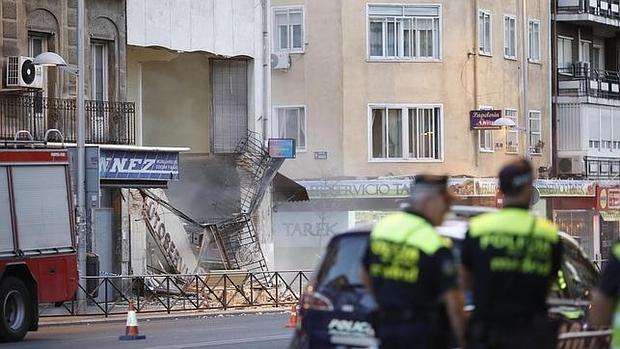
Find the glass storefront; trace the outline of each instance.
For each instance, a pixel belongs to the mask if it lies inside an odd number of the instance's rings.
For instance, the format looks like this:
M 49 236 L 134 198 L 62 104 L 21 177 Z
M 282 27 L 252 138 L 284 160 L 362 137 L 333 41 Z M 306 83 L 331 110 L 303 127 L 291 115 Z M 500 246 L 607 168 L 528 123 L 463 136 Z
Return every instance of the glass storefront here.
M 594 229 L 593 222 L 595 211 L 593 210 L 554 210 L 553 215 L 553 220 L 559 229 L 560 230 L 568 234 L 577 240 L 579 244 L 588 256 L 593 260 L 595 256 L 594 235 Z

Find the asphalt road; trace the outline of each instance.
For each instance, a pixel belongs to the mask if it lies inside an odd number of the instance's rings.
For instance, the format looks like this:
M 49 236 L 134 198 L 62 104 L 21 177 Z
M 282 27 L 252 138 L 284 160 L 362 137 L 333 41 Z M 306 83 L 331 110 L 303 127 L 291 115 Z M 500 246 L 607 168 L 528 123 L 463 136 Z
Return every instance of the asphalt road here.
M 118 336 L 125 333 L 124 323 L 108 323 L 84 325 L 41 327 L 38 332 L 30 332 L 23 341 L 18 343 L 0 344 L 0 348 L 42 348 L 51 349 L 56 348 L 71 349 L 140 348 L 163 349 L 202 348 L 232 348 L 271 349 L 286 348 L 292 336 L 293 330 L 285 327 L 288 319 L 288 314 L 255 314 L 191 319 L 139 321 L 140 334 L 146 334 L 146 340 L 132 341 L 119 341 Z

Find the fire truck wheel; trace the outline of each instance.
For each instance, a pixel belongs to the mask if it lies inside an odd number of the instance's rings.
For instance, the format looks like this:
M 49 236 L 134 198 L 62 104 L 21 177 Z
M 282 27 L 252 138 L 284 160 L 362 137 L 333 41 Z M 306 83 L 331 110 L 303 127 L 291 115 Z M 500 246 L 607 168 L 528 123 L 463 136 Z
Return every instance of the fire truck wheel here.
M 20 341 L 26 334 L 30 325 L 32 313 L 30 307 L 32 306 L 29 301 L 29 292 L 25 284 L 20 279 L 13 277 L 5 277 L 0 283 L 0 341 L 9 342 Z

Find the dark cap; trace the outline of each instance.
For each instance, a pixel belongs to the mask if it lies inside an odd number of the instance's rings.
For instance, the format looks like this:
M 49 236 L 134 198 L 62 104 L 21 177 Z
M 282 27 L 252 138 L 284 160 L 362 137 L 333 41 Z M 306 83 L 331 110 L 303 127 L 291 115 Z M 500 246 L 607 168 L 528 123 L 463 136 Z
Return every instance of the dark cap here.
M 533 170 L 530 162 L 524 159 L 520 159 L 511 162 L 501 169 L 499 175 L 499 182 L 501 191 L 506 195 L 517 195 L 524 187 L 532 184 L 534 179 L 533 174 Z
M 452 195 L 448 191 L 448 176 L 430 175 L 422 174 L 415 177 L 411 191 L 411 196 L 423 194 L 442 194 L 447 196 L 452 199 Z

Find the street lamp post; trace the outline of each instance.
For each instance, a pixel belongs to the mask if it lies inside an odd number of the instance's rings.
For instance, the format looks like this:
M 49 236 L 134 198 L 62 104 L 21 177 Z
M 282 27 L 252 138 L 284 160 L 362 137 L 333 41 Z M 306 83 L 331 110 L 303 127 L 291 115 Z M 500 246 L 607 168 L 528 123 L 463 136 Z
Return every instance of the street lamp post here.
M 84 25 L 85 13 L 84 0 L 78 0 L 77 19 L 77 58 L 78 60 L 77 69 L 68 66 L 65 60 L 57 54 L 52 52 L 44 52 L 34 58 L 33 65 L 51 66 L 55 66 L 63 68 L 76 76 L 78 86 L 77 91 L 76 147 L 77 153 L 77 173 L 76 186 L 77 192 L 76 219 L 78 238 L 78 268 L 80 275 L 80 284 L 83 290 L 78 290 L 78 313 L 84 312 L 86 304 L 86 284 L 83 276 L 86 276 L 86 237 L 87 229 L 85 209 L 86 208 L 85 197 L 85 98 L 85 78 Z

